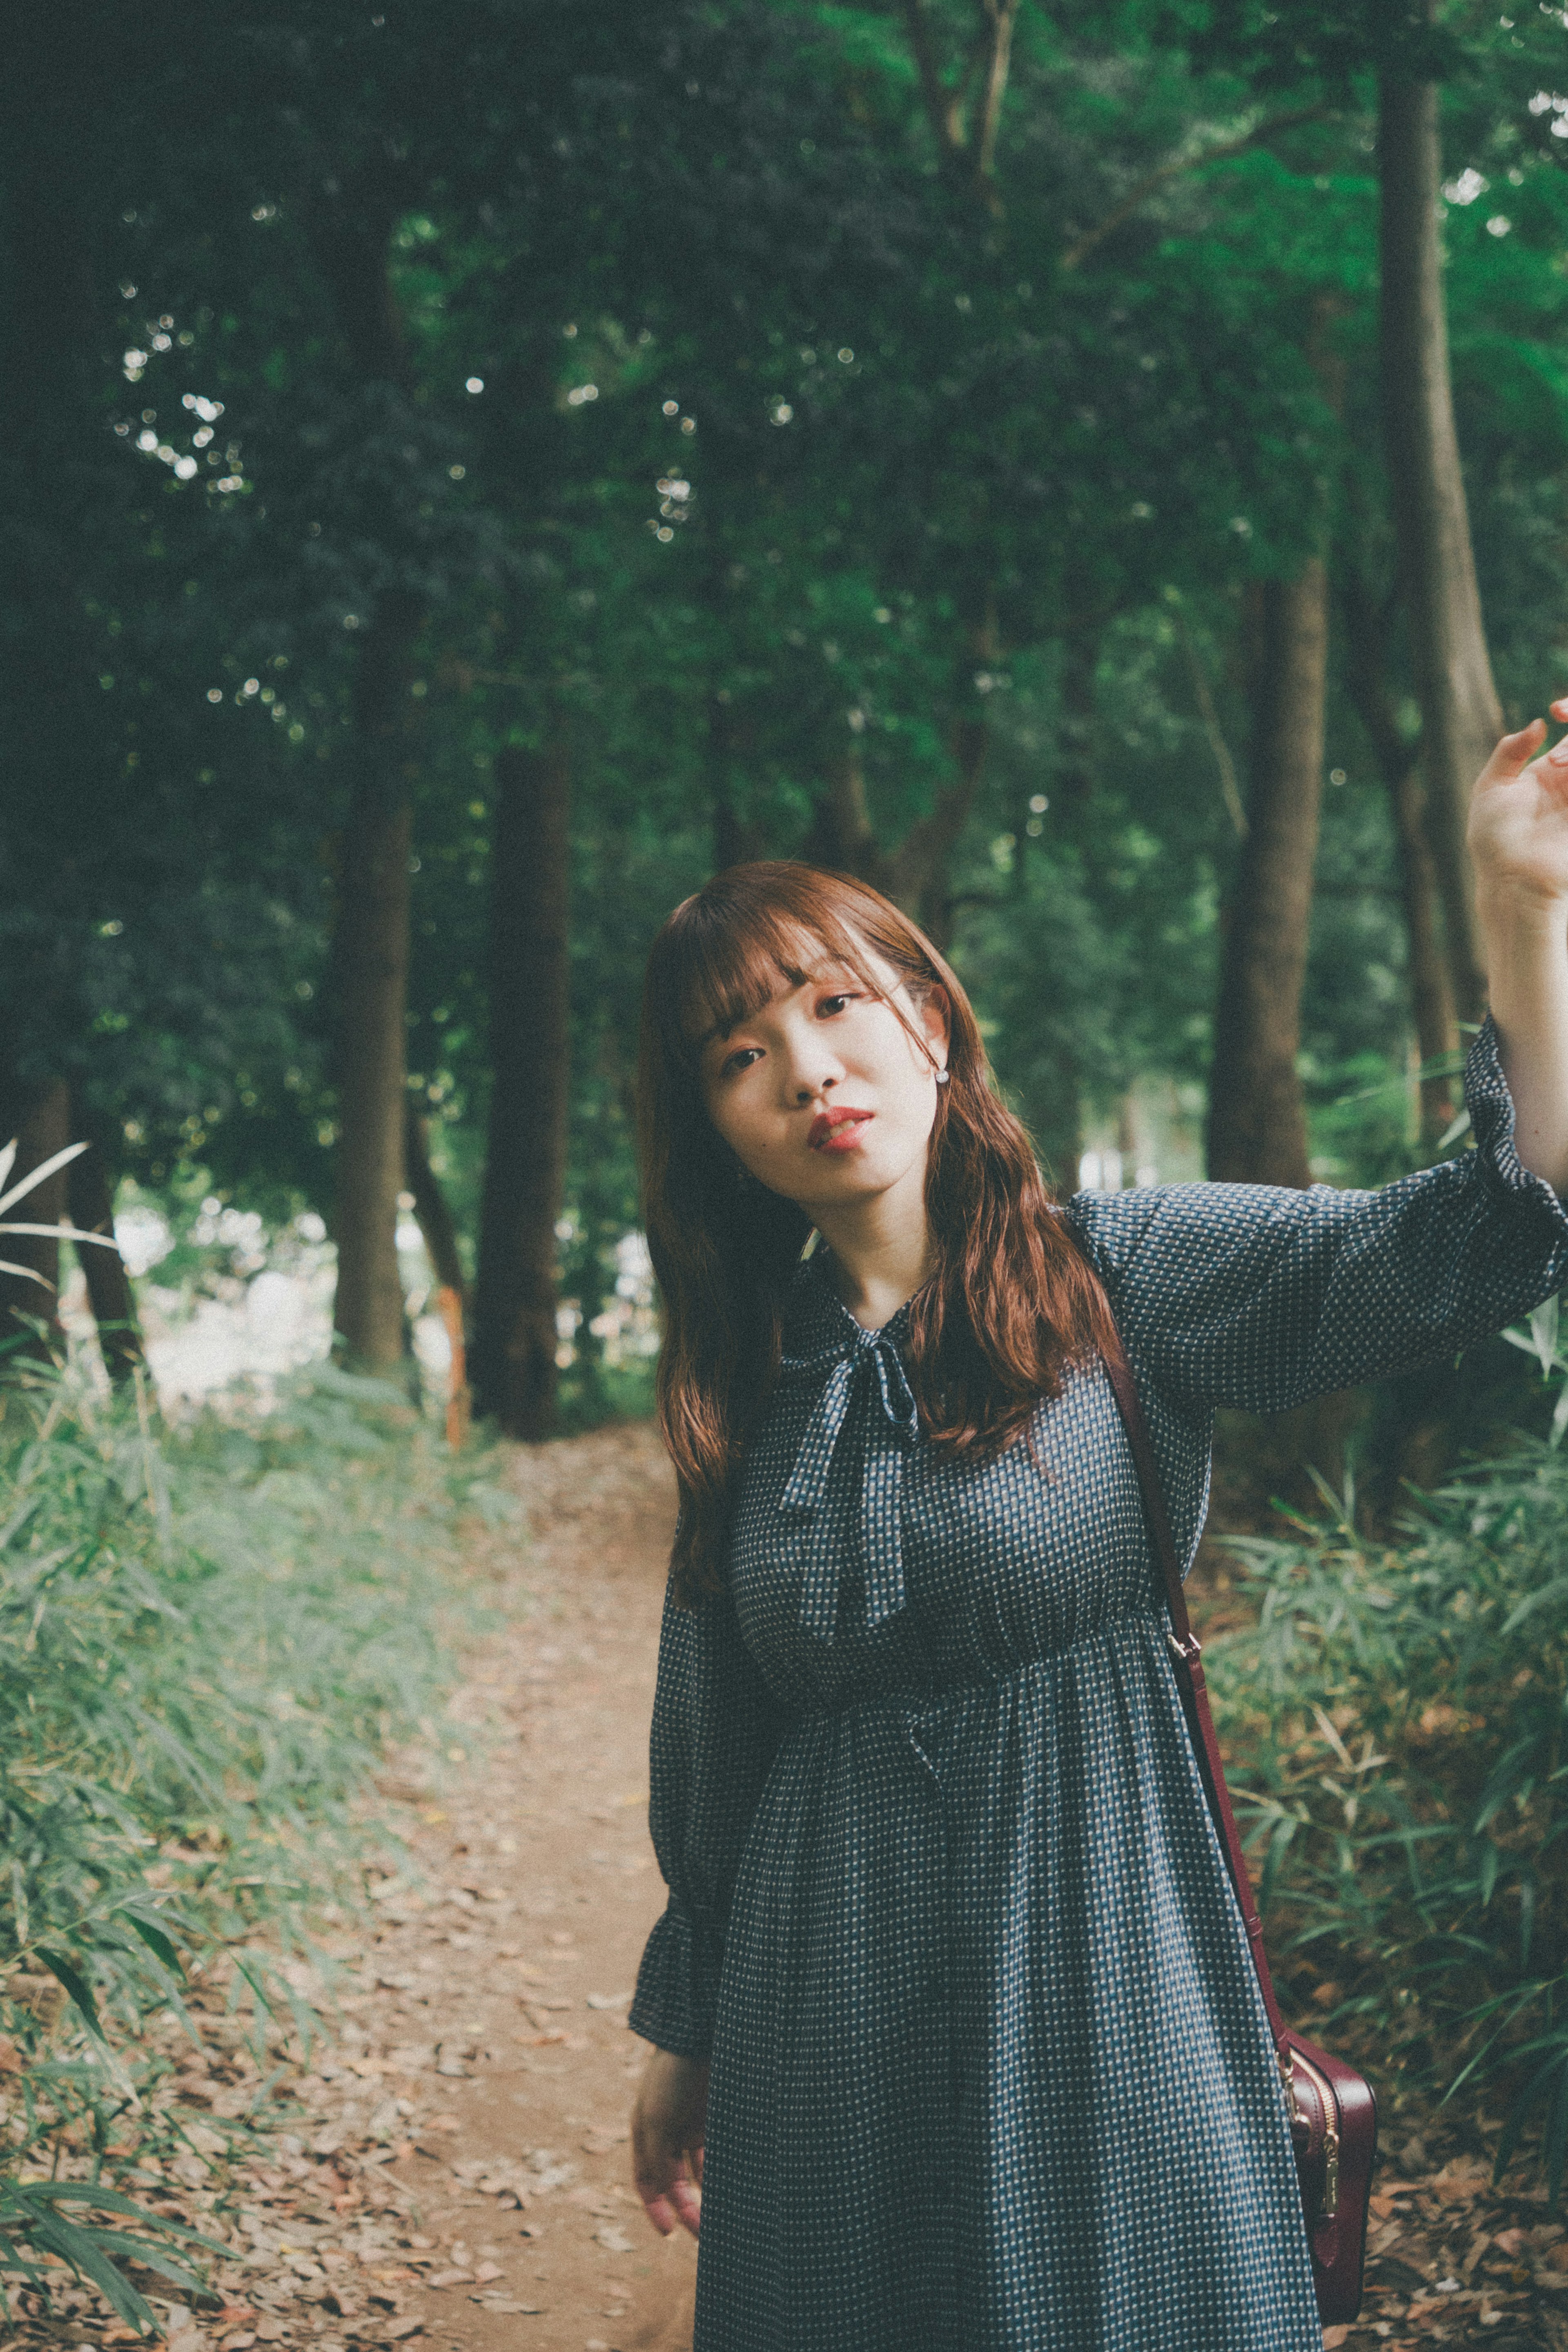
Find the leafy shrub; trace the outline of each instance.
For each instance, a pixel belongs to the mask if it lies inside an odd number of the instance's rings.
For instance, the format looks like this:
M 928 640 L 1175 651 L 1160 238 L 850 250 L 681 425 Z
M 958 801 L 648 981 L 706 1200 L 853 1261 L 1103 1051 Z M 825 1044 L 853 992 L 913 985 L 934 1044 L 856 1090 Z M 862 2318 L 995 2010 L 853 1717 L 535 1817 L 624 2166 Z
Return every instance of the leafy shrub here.
M 1357 1530 L 1353 1490 L 1289 1540 L 1229 1538 L 1252 1622 L 1216 1635 L 1208 1646 L 1211 1688 L 1285 1996 L 1373 2056 L 1379 2077 L 1449 2098 L 1490 2084 L 1511 2101 L 1497 2147 L 1500 2165 L 1536 2122 L 1552 2186 L 1561 2188 L 1568 2143 L 1568 1461 L 1551 1443 L 1521 1438 L 1505 1458 L 1475 1465 L 1419 1503 L 1391 1544 L 1371 1543 Z M 1563 1370 L 1548 1343 L 1542 1360 Z
M 148 2309 L 112 2266 L 129 2252 L 189 2284 L 161 2230 L 123 2237 L 137 2208 L 114 2188 L 117 2160 L 171 2121 L 135 2052 L 139 2021 L 181 2005 L 185 1973 L 228 1953 L 232 1984 L 261 2036 L 288 1984 L 270 1962 L 308 1948 L 311 1910 L 331 1894 L 355 1893 L 357 1802 L 390 1735 L 405 1731 L 435 1702 L 446 1664 L 440 1621 L 462 1598 L 443 1567 L 457 1507 L 477 1491 L 396 1391 L 323 1365 L 282 1397 L 270 1415 L 209 1417 L 179 1433 L 156 1429 L 146 1406 L 103 1402 L 77 1373 L 7 1385 L 0 1396 L 0 2086 L 11 2094 L 0 2138 L 0 2266 L 32 2275 L 47 2249 L 96 2280 L 124 2314 L 145 2325 Z

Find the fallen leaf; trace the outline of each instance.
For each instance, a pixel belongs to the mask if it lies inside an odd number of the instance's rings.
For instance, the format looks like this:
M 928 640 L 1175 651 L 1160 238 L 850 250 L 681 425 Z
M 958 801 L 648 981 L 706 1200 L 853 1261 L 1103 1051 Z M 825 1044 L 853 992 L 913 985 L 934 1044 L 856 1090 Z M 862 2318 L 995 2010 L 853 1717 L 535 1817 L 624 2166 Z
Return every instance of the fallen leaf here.
M 616 2226 L 606 2223 L 593 2232 L 595 2242 L 607 2252 L 615 2254 L 628 2253 L 632 2250 L 632 2241 Z
M 485 2261 L 478 2264 L 474 2274 L 476 2283 L 486 2284 L 503 2278 L 503 2273 L 500 2265 L 491 2261 Z
M 586 1997 L 586 2006 L 594 2011 L 613 2012 L 629 2007 L 633 1996 L 631 1990 L 615 1994 L 589 1993 Z

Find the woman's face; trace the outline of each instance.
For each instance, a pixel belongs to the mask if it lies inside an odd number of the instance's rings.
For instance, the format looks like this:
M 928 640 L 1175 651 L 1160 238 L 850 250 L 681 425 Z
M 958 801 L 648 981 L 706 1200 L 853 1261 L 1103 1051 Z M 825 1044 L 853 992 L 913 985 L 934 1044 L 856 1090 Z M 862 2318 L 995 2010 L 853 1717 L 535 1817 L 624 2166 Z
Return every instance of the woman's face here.
M 703 1042 L 701 1066 L 705 1100 L 714 1126 L 749 1174 L 811 1215 L 843 1209 L 901 1188 L 923 1201 L 926 1152 L 939 1096 L 936 1072 L 947 1065 L 947 1003 L 939 989 L 917 1005 L 896 972 L 866 949 L 861 952 L 881 994 L 821 947 L 802 953 L 807 982 L 781 991 L 753 1017 Z

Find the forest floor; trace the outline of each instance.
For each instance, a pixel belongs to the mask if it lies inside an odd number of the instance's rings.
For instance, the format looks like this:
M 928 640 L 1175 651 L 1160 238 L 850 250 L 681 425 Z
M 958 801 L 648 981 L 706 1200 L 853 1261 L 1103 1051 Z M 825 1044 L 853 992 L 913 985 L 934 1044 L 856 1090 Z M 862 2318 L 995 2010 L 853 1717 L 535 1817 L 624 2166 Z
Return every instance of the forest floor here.
M 334 2038 L 287 2082 L 292 2127 L 242 2168 L 238 2203 L 189 2217 L 232 2242 L 210 2297 L 183 2304 L 147 2278 L 170 2352 L 687 2352 L 695 2247 L 650 2231 L 631 2187 L 625 2120 L 643 2048 L 623 2027 L 641 1947 L 664 1897 L 646 1837 L 646 1739 L 673 1496 L 653 1430 L 632 1424 L 515 1454 L 507 1470 L 528 1526 L 477 1534 L 476 1568 L 491 1596 L 496 1629 L 472 1658 L 440 1735 L 454 1743 L 439 1759 L 428 1741 L 391 1766 L 382 1791 L 409 1854 L 376 1888 L 371 1922 L 346 1922 L 336 1947 Z M 1367 2305 L 1357 2326 L 1326 2331 L 1327 2347 L 1396 2352 L 1437 2343 L 1511 2352 L 1568 2352 L 1568 2236 L 1538 2197 L 1494 2195 L 1483 2159 L 1441 2129 L 1404 2117 L 1387 2131 L 1375 2201 Z M 244 2111 L 247 2062 L 216 2002 L 195 2014 L 204 2047 L 183 2059 L 180 2090 L 217 2119 Z M 67 2288 L 51 2311 L 0 2329 L 0 2352 L 131 2343 L 91 2298 Z

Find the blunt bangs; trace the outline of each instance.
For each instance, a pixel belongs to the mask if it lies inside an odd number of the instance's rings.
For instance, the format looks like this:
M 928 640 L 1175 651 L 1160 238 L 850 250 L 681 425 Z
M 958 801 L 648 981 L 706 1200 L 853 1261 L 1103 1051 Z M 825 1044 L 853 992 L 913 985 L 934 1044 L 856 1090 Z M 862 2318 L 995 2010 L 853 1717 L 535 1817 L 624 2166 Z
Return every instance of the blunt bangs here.
M 695 1075 L 705 1044 L 751 1019 L 784 990 L 805 986 L 826 961 L 842 966 L 879 995 L 884 991 L 866 963 L 866 944 L 827 908 L 815 908 L 809 921 L 784 905 L 743 906 L 706 893 L 686 901 L 673 919 L 661 942 L 660 992 L 668 1015 L 666 1036 L 678 1036 L 688 1068 Z

